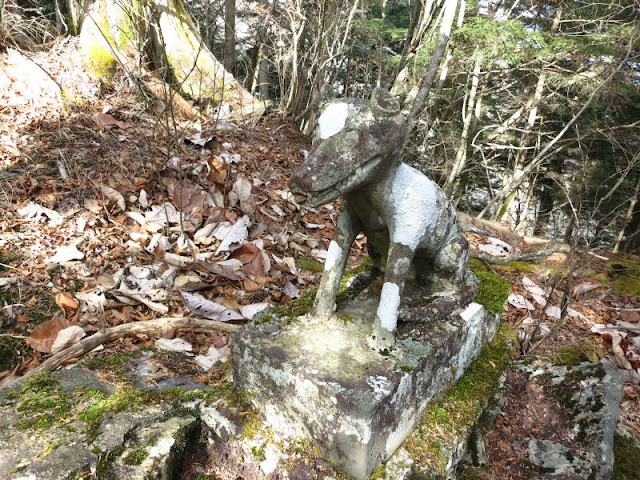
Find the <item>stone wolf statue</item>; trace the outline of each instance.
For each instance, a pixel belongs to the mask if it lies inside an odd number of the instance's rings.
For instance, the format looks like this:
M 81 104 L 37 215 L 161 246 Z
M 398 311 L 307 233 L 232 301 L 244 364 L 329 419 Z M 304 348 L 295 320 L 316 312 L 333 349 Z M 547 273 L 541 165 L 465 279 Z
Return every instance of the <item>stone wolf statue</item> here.
M 290 178 L 290 187 L 299 202 L 315 208 L 344 196 L 333 239 L 330 243 L 321 281 L 311 312 L 312 316 L 322 319 L 330 318 L 335 309 L 336 296 L 353 241 L 360 232 L 366 234 L 369 252 L 377 266 L 384 271 L 384 280 L 369 345 L 383 353 L 393 347 L 402 293 L 410 272 L 440 288 L 459 287 L 467 280 L 468 264 L 468 243 L 459 228 L 455 210 L 441 189 L 423 174 L 399 160 L 407 126 L 398 102 L 389 92 L 376 87 L 369 101 L 361 99 L 342 99 L 329 102 L 319 117 L 312 148 L 305 162 Z

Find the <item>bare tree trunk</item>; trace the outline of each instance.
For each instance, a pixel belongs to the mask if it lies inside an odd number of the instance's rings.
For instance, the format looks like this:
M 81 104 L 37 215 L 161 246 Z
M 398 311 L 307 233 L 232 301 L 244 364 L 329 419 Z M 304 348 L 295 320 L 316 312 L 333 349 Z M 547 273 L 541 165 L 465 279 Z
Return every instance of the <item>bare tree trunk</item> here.
M 257 86 L 262 100 L 269 100 L 269 88 L 268 71 L 269 63 L 266 57 L 265 48 L 265 40 L 267 32 L 268 21 L 274 14 L 278 5 L 278 0 L 273 0 L 270 8 L 267 0 L 259 0 L 259 4 L 264 20 L 258 27 L 255 35 L 256 39 L 247 73 L 245 84 L 245 88 L 253 92 L 256 84 L 256 70 L 258 71 L 257 80 Z
M 153 41 L 157 54 L 155 60 L 168 68 L 169 75 L 179 90 L 196 100 L 208 100 L 215 104 L 224 101 L 240 108 L 253 104 L 253 98 L 235 79 L 212 54 L 202 40 L 182 0 L 154 0 L 147 13 L 143 10 L 141 4 L 132 0 L 113 1 L 107 0 L 96 0 L 89 10 L 82 25 L 80 38 L 81 50 L 95 75 L 108 78 L 119 65 L 135 71 L 143 54 L 140 44 L 150 36 L 154 37 Z M 132 62 L 130 52 L 136 53 Z M 146 25 L 151 31 L 141 30 Z
M 569 221 L 567 225 L 563 239 L 564 243 L 572 243 L 572 238 L 575 227 L 576 221 L 575 214 L 572 210 L 570 213 Z
M 530 143 L 531 133 L 535 124 L 537 117 L 538 106 L 542 97 L 546 79 L 546 72 L 542 71 L 539 76 L 532 99 L 526 126 L 521 138 L 520 148 L 516 153 L 513 171 L 510 177 L 507 177 L 505 184 L 507 184 L 515 178 L 520 178 L 523 174 L 524 163 L 527 156 L 528 147 Z M 498 217 L 500 211 L 502 218 L 508 212 L 511 202 L 515 196 L 510 194 L 505 200 L 501 207 L 492 215 L 492 220 L 503 219 Z
M 302 10 L 301 0 L 296 1 L 296 9 L 295 13 L 291 13 L 290 26 L 292 37 L 292 53 L 290 81 L 288 89 L 287 99 L 284 105 L 284 111 L 289 112 L 296 112 L 295 106 L 297 97 L 296 94 L 299 86 L 300 76 L 299 70 L 300 60 L 299 52 L 301 39 L 305 29 L 306 22 Z
M 267 58 L 264 54 L 260 54 L 260 58 L 258 72 L 258 89 L 260 96 L 261 100 L 269 100 L 269 62 Z
M 417 0 L 414 4 L 414 8 L 411 15 L 407 35 L 400 58 L 393 71 L 389 76 L 384 83 L 386 89 L 390 89 L 393 87 L 400 74 L 414 55 L 420 46 L 423 38 L 427 29 L 433 20 L 433 15 L 437 7 L 442 4 L 442 0 Z
M 618 72 L 627 61 L 632 50 L 632 46 L 633 42 L 629 41 L 627 51 L 625 56 L 611 72 L 611 73 L 596 86 L 578 112 L 565 125 L 558 133 L 536 156 L 524 169 L 520 177 L 514 177 L 512 181 L 502 187 L 496 196 L 488 202 L 482 211 L 478 214 L 477 218 L 482 218 L 493 208 L 495 204 L 503 200 L 522 184 L 528 175 L 546 160 L 546 155 L 564 135 L 575 123 L 591 104 L 598 93 Z
M 546 234 L 550 216 L 554 207 L 557 188 L 554 180 L 551 175 L 548 173 L 543 176 L 540 182 L 542 186 L 538 211 L 536 217 L 534 229 L 534 235 L 543 236 Z M 562 175 L 562 161 L 561 157 L 555 157 L 551 162 L 550 168 L 553 172 L 554 175 Z
M 427 71 L 424 76 L 408 117 L 407 122 L 408 127 L 407 132 L 410 133 L 416 120 L 425 107 L 428 96 L 442 59 L 449 39 L 458 0 L 445 0 L 443 15 L 436 47 L 434 51 Z
M 625 236 L 625 231 L 631 221 L 633 217 L 635 207 L 638 201 L 638 197 L 640 193 L 640 174 L 635 185 L 634 193 L 632 197 L 624 219 L 612 251 L 614 253 L 618 253 L 621 244 Z
M 441 101 L 444 84 L 448 75 L 449 65 L 453 57 L 453 49 L 451 44 L 449 44 L 447 50 L 447 54 L 442 66 L 438 81 L 432 112 L 434 116 L 438 115 L 439 102 Z M 462 27 L 464 20 L 466 5 L 466 0 L 460 0 L 460 5 L 456 22 L 456 26 L 458 29 Z
M 462 112 L 463 122 L 463 130 L 461 135 L 460 142 L 451 170 L 443 187 L 444 192 L 450 196 L 453 190 L 454 183 L 465 165 L 466 161 L 469 142 L 469 134 L 473 118 L 477 115 L 476 103 L 478 99 L 477 93 L 481 68 L 483 59 L 481 54 L 477 52 L 472 76 L 471 87 L 467 98 L 466 107 L 466 112 L 464 108 Z
M 236 12 L 236 5 L 235 0 L 224 0 L 224 20 L 225 24 L 224 35 L 224 66 L 227 72 L 233 75 L 235 74 L 235 42 L 236 30 L 235 26 Z

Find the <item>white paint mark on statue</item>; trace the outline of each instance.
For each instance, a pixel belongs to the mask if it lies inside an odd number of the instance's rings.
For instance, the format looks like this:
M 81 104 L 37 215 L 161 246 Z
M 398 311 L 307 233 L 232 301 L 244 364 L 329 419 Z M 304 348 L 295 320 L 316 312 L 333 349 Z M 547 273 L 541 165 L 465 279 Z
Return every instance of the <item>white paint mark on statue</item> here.
M 319 138 L 324 140 L 340 132 L 344 127 L 348 116 L 349 106 L 347 103 L 340 102 L 338 103 L 333 103 L 327 107 L 318 120 Z
M 399 287 L 397 284 L 390 282 L 385 282 L 382 288 L 379 305 L 377 311 L 377 315 L 380 320 L 381 326 L 390 332 L 395 330 L 397 322 L 398 310 L 400 303 L 400 296 Z
M 392 198 L 396 213 L 396 217 L 403 223 L 394 232 L 394 241 L 415 249 L 424 237 L 427 225 L 435 225 L 439 212 L 439 207 L 434 201 L 437 195 L 434 183 L 412 167 L 402 163 L 398 168 L 392 186 Z
M 335 240 L 331 240 L 328 250 L 324 268 L 326 270 L 332 270 L 335 266 L 340 260 L 342 256 L 342 249 Z
M 393 271 L 394 275 L 399 276 L 406 277 L 409 270 L 410 269 L 411 261 L 409 258 L 400 258 L 396 263 Z

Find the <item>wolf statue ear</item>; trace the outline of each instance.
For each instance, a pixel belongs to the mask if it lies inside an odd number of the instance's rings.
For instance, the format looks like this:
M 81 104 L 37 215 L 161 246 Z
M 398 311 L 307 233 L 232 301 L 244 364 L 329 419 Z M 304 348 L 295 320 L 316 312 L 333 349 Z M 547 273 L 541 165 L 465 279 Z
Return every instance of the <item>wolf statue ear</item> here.
M 371 96 L 370 103 L 371 108 L 376 116 L 390 116 L 398 114 L 400 111 L 400 104 L 391 93 L 384 89 L 377 86 L 373 91 Z

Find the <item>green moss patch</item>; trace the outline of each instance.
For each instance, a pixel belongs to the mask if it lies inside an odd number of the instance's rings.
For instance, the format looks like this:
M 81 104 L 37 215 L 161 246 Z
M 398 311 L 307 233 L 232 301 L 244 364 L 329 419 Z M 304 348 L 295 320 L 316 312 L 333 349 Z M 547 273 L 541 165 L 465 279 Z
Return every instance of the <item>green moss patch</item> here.
M 633 440 L 625 436 L 616 433 L 614 443 L 614 466 L 612 480 L 640 480 L 640 470 L 638 467 L 638 459 L 640 459 L 640 448 L 635 444 Z
M 611 285 L 612 289 L 616 292 L 635 296 L 640 295 L 640 276 L 633 275 L 620 275 L 615 279 Z
M 467 435 L 476 422 L 489 401 L 499 387 L 499 379 L 509 364 L 514 335 L 510 328 L 503 324 L 492 342 L 484 346 L 479 356 L 451 390 L 440 402 L 433 402 L 428 405 L 418 426 L 406 441 L 405 446 L 420 469 L 429 471 L 437 476 L 445 471 L 448 460 L 447 450 L 454 440 Z
M 62 421 L 68 417 L 70 413 L 72 403 L 70 398 L 61 389 L 58 381 L 49 373 L 41 373 L 32 376 L 24 381 L 17 396 L 18 400 L 16 410 L 25 415 L 25 419 L 18 424 L 18 428 L 24 429 L 31 428 L 47 428 L 56 423 Z
M 513 270 L 517 272 L 522 272 L 526 273 L 535 271 L 538 267 L 537 265 L 529 262 L 521 261 L 512 261 L 505 265 L 509 269 Z
M 557 349 L 548 356 L 550 363 L 571 366 L 575 366 L 584 362 L 590 362 L 595 363 L 605 356 L 605 352 L 601 347 L 589 341 L 584 341 L 576 344 L 563 346 Z
M 141 465 L 148 455 L 147 451 L 143 449 L 135 449 L 128 453 L 122 460 L 125 465 L 136 466 Z
M 288 319 L 293 319 L 305 315 L 310 311 L 317 292 L 317 287 L 304 292 L 296 299 L 288 303 L 282 305 L 270 312 L 273 315 L 285 317 Z
M 613 279 L 611 287 L 615 292 L 625 294 L 637 296 L 640 295 L 640 262 L 624 259 L 622 259 L 607 265 L 608 270 Z
M 297 259 L 296 259 L 295 263 L 297 268 L 317 273 L 323 272 L 324 267 L 322 262 L 321 262 L 316 259 L 308 257 L 302 257 Z
M 511 286 L 509 281 L 491 272 L 487 271 L 478 270 L 474 272 L 478 278 L 478 292 L 475 301 L 485 306 L 490 314 L 497 314 L 501 313 L 510 291 Z
M 91 438 L 96 436 L 105 415 L 127 411 L 139 410 L 154 405 L 163 404 L 172 406 L 174 410 L 181 408 L 182 404 L 191 402 L 197 399 L 204 399 L 217 396 L 220 392 L 195 390 L 187 391 L 175 388 L 158 391 L 140 390 L 128 386 L 124 386 L 108 397 L 98 392 L 92 397 L 94 401 L 78 414 L 78 418 L 86 423 L 86 432 Z

